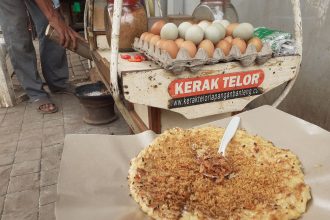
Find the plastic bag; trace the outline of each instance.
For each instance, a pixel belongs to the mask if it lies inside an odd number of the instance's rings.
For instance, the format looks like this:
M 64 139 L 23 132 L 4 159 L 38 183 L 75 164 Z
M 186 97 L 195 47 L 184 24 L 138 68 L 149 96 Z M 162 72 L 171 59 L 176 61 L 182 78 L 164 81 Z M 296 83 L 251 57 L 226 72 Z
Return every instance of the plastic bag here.
M 257 27 L 254 32 L 254 36 L 258 37 L 259 38 L 264 42 L 262 43 L 268 43 L 270 44 L 275 56 L 281 56 L 294 55 L 297 53 L 297 49 L 295 40 L 293 38 L 291 33 L 283 32 L 284 31 L 275 30 L 264 27 Z

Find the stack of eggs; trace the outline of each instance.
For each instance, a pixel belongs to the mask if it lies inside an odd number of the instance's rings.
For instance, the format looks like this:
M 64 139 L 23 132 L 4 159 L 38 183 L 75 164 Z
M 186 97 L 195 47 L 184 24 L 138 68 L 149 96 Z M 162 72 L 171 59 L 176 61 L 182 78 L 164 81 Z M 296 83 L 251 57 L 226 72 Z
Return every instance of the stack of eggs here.
M 177 26 L 173 23 L 167 23 L 163 20 L 159 20 L 151 27 L 150 32 L 146 32 L 141 35 L 140 39 L 168 52 L 172 59 L 176 58 L 179 51 L 182 47 L 186 49 L 191 58 L 194 58 L 199 48 L 203 48 L 209 57 L 212 58 L 216 48 L 220 48 L 225 56 L 229 55 L 231 49 L 234 45 L 240 50 L 241 54 L 245 54 L 248 45 L 253 44 L 258 52 L 260 52 L 263 46 L 262 42 L 258 37 L 253 37 L 254 27 L 248 23 L 240 23 L 242 24 L 234 23 L 230 24 L 227 20 L 215 20 L 213 23 L 205 20 L 195 24 L 191 22 L 184 22 Z

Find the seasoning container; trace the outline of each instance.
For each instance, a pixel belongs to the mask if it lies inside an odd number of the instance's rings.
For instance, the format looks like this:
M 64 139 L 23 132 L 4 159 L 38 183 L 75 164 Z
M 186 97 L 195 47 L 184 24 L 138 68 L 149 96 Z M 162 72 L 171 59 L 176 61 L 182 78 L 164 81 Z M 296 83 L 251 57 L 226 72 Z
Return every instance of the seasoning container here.
M 121 19 L 121 23 L 119 45 L 119 50 L 125 52 L 129 51 L 133 51 L 132 46 L 134 42 L 135 37 L 139 37 L 140 35 L 148 30 L 148 21 L 146 12 L 143 6 L 139 0 L 123 0 L 123 6 Z M 111 45 L 111 40 L 112 24 L 114 8 L 114 0 L 108 0 L 108 4 L 106 8 L 105 17 L 105 23 L 107 40 L 109 45 Z
M 209 21 L 226 19 L 232 23 L 237 23 L 238 21 L 238 15 L 235 8 L 232 4 L 230 0 L 202 0 L 200 4 L 196 7 L 193 13 L 193 17 L 199 20 L 209 20 Z

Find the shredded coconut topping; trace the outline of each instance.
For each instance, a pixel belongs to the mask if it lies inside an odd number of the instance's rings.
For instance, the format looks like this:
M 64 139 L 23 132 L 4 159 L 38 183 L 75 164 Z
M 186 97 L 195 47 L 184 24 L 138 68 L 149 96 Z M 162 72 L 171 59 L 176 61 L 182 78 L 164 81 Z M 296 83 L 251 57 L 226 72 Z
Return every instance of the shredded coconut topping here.
M 288 209 L 295 209 L 295 202 L 286 205 L 280 204 L 280 200 L 295 194 L 298 199 L 303 190 L 310 189 L 303 182 L 303 176 L 299 161 L 295 155 L 288 151 L 277 148 L 270 143 L 258 137 L 249 136 L 240 131 L 227 148 L 226 159 L 217 153 L 220 138 L 223 134 L 223 129 L 206 128 L 189 130 L 173 129 L 158 138 L 157 142 L 148 147 L 144 153 L 138 157 L 139 163 L 133 184 L 137 188 L 138 195 L 147 206 L 152 208 L 161 219 L 180 219 L 185 212 L 192 213 L 200 219 L 238 219 L 245 213 L 255 210 L 272 213 L 283 209 L 284 214 Z M 289 180 L 293 178 L 302 185 L 298 187 Z

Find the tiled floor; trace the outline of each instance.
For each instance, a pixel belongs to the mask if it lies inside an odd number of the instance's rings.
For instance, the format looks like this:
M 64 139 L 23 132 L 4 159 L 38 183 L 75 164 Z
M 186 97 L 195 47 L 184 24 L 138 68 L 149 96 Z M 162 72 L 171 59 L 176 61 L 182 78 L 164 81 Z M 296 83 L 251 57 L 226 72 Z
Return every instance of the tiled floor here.
M 60 111 L 54 114 L 44 115 L 38 113 L 32 105 L 26 102 L 9 109 L 0 108 L 0 220 L 55 220 L 54 211 L 56 195 L 57 179 L 65 134 L 71 134 L 83 133 L 90 134 L 129 134 L 129 129 L 122 117 L 113 123 L 108 125 L 100 126 L 93 126 L 85 124 L 82 120 L 84 112 L 78 101 L 74 96 L 68 95 L 54 95 L 53 99 L 60 109 Z M 70 73 L 70 81 L 75 83 L 86 82 L 88 75 L 86 71 L 88 67 L 86 62 L 76 55 L 69 53 Z

